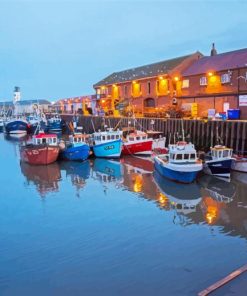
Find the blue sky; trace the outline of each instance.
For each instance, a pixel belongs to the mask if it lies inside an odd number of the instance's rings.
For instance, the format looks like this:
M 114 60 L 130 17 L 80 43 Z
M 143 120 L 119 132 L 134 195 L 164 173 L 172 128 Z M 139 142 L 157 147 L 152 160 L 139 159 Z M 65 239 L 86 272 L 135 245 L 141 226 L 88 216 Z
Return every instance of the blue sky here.
M 112 72 L 150 63 L 194 52 L 198 50 L 205 54 L 209 54 L 212 42 L 215 42 L 218 52 L 227 51 L 247 47 L 246 31 L 247 25 L 246 17 L 247 1 L 160 1 L 136 0 L 128 1 L 124 0 L 98 1 L 60 1 L 56 0 L 44 1 L 26 1 L 0 0 L 0 100 L 12 99 L 12 95 L 14 86 L 21 86 L 22 99 L 48 99 L 52 101 L 62 98 L 66 98 L 94 93 L 92 85 Z

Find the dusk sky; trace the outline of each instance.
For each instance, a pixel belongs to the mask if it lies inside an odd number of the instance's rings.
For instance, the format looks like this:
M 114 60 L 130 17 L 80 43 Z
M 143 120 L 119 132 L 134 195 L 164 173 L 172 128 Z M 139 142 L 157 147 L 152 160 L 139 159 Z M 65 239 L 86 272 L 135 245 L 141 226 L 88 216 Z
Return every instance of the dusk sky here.
M 215 42 L 218 53 L 247 47 L 246 31 L 247 27 L 247 1 L 150 1 L 146 0 L 118 1 L 34 1 L 0 1 L 0 100 L 11 100 L 14 86 L 21 86 L 22 99 L 47 99 L 53 101 L 58 99 L 90 94 L 94 93 L 92 85 L 113 72 L 188 54 L 199 50 L 205 55 L 209 54 L 212 42 Z

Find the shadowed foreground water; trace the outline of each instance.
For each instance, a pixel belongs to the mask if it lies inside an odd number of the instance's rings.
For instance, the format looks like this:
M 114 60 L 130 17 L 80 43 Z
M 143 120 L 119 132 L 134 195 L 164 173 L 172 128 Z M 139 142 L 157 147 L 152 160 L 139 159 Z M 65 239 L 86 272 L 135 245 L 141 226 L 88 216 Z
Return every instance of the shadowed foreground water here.
M 123 159 L 119 162 L 99 159 L 87 161 L 83 163 L 69 162 L 60 162 L 47 166 L 34 167 L 20 162 L 19 157 L 18 141 L 7 140 L 0 134 L 1 193 L 0 199 L 0 295 L 108 295 L 194 295 L 206 287 L 247 262 L 247 175 L 235 173 L 230 183 L 208 176 L 202 176 L 195 185 L 180 185 L 167 181 L 157 174 L 152 174 L 152 162 L 130 157 Z

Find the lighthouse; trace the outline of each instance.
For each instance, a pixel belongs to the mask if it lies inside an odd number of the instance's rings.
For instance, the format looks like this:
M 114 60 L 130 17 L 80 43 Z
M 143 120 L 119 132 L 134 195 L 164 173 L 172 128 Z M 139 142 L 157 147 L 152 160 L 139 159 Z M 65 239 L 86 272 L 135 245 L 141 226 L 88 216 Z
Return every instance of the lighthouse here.
M 19 101 L 20 101 L 21 98 L 20 87 L 16 86 L 14 89 L 13 103 L 15 104 L 16 103 Z

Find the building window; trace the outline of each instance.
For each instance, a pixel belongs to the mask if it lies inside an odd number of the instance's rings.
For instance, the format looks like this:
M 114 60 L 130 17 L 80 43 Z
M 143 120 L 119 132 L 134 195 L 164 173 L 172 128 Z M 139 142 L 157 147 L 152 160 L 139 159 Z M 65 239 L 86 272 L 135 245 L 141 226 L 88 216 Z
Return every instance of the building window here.
M 200 78 L 200 86 L 206 86 L 207 84 L 207 78 L 208 77 L 204 76 Z
M 188 88 L 189 86 L 189 79 L 184 79 L 186 80 L 182 80 L 182 88 Z
M 148 87 L 148 94 L 152 93 L 151 92 L 151 83 L 149 81 L 147 85 Z
M 128 92 L 128 88 L 126 84 L 124 87 L 124 95 L 127 96 Z
M 96 94 L 99 95 L 100 95 L 101 91 L 100 93 L 100 88 L 96 89 Z
M 231 83 L 230 82 L 230 74 L 228 73 L 224 73 L 226 74 L 222 74 L 221 77 L 221 84 Z

